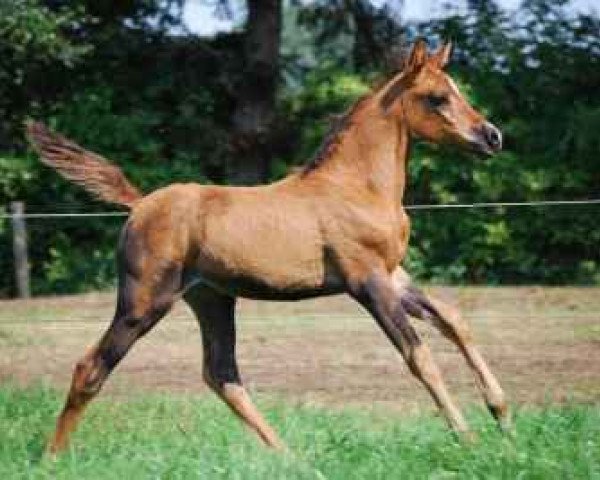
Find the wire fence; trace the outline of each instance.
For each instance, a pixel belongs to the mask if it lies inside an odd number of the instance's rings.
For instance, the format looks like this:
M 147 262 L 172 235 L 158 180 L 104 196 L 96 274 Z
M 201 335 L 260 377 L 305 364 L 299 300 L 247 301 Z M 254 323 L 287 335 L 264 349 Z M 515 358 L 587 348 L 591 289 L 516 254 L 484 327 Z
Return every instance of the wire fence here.
M 589 199 L 561 200 L 519 201 L 491 202 L 457 203 L 455 204 L 421 204 L 405 205 L 404 209 L 410 211 L 436 210 L 455 209 L 480 209 L 506 207 L 508 208 L 523 207 L 566 206 L 579 205 L 591 205 L 600 204 L 600 199 L 591 198 Z M 119 211 L 108 211 L 106 212 L 45 212 L 19 213 L 0 213 L 0 219 L 26 218 L 37 219 L 68 218 L 91 217 L 124 217 L 129 215 L 129 212 Z
M 6 258 L 0 264 L 14 270 L 14 287 L 19 297 L 30 297 L 30 247 L 34 257 L 39 254 L 39 242 L 28 245 L 28 237 L 40 238 L 38 234 L 46 234 L 57 226 L 50 222 L 60 220 L 60 225 L 67 231 L 77 230 L 80 224 L 96 225 L 95 219 L 105 225 L 104 219 L 110 222 L 112 234 L 117 235 L 120 222 L 130 214 L 126 211 L 68 211 L 75 207 L 65 204 L 52 205 L 52 211 L 42 211 L 49 206 L 25 204 L 21 202 L 13 202 L 2 210 L 0 207 L 0 222 L 6 221 L 12 225 L 3 231 L 4 252 L 10 249 L 9 243 L 12 243 L 12 262 Z M 416 214 L 430 212 L 434 215 L 438 212 L 480 211 L 487 210 L 490 216 L 504 215 L 517 210 L 531 210 L 549 207 L 565 209 L 576 206 L 589 206 L 600 205 L 600 198 L 585 198 L 581 199 L 563 199 L 520 201 L 507 201 L 435 204 L 429 203 L 405 205 L 406 210 Z M 592 259 L 589 263 L 598 262 L 596 254 L 591 257 L 587 256 Z M 90 236 L 93 229 L 85 233 Z M 106 274 L 103 266 L 100 270 Z M 37 234 L 31 234 L 39 229 Z

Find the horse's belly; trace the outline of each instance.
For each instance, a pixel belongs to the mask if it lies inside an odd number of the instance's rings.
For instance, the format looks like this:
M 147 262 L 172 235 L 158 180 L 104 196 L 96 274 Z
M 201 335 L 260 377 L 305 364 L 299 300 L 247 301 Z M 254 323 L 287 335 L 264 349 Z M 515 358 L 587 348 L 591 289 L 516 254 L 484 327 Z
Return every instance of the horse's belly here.
M 255 268 L 251 270 L 247 269 L 238 269 L 232 270 L 212 267 L 204 264 L 192 275 L 197 280 L 232 296 L 263 300 L 297 300 L 325 295 L 329 295 L 343 292 L 343 284 L 336 276 L 320 272 L 309 267 L 302 271 L 295 271 L 279 270 L 273 267 L 263 270 Z
M 283 240 L 262 243 L 264 239 L 255 238 L 253 243 L 245 243 L 242 239 L 238 242 L 231 242 L 208 245 L 202 249 L 196 262 L 198 275 L 204 282 L 232 295 L 264 300 L 292 300 L 342 292 L 342 283 L 335 272 L 331 271 L 319 247 L 300 244 L 291 238 Z
M 247 201 L 243 210 L 238 204 L 223 215 L 211 215 L 206 218 L 203 237 L 197 241 L 199 251 L 196 262 L 197 271 L 205 281 L 233 295 L 254 298 L 277 299 L 296 299 L 336 292 L 340 290 L 338 279 L 329 270 L 324 252 L 324 248 L 317 221 L 304 204 L 286 202 L 250 205 Z
M 262 278 L 238 277 L 233 278 L 217 279 L 211 284 L 210 279 L 207 283 L 220 290 L 233 296 L 259 300 L 286 301 L 292 301 L 328 295 L 343 293 L 342 285 L 338 283 L 325 283 L 321 285 L 298 285 L 274 286 L 264 282 Z

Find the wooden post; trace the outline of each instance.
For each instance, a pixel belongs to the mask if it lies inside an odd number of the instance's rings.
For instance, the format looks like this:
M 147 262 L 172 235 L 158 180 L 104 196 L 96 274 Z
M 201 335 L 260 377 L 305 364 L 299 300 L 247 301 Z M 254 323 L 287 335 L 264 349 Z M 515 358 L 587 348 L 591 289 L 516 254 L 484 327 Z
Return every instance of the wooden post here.
M 26 226 L 24 216 L 24 203 L 19 201 L 11 202 L 13 238 L 13 248 L 15 271 L 15 276 L 18 296 L 22 298 L 30 298 L 29 272 L 29 267 L 27 247 L 27 243 Z

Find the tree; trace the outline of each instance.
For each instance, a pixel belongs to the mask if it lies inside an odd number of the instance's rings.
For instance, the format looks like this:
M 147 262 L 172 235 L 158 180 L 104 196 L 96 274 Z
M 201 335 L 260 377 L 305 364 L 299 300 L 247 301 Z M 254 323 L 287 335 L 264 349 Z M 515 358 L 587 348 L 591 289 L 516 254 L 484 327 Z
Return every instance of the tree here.
M 85 25 L 87 18 L 78 8 L 62 8 L 54 12 L 34 0 L 15 0 L 11 2 L 0 1 L 0 150 L 13 150 L 22 145 L 21 125 L 24 116 L 33 114 L 50 101 L 56 100 L 65 90 L 69 73 L 85 56 L 92 49 L 89 43 L 74 43 L 62 35 L 62 31 L 70 27 L 77 22 Z
M 232 119 L 234 133 L 232 139 L 233 152 L 231 178 L 234 183 L 250 184 L 268 181 L 271 173 L 271 163 L 273 156 L 271 146 L 272 133 L 276 111 L 277 89 L 279 81 L 279 55 L 281 28 L 281 0 L 247 0 L 248 13 L 243 40 L 244 46 L 243 75 L 236 91 L 237 102 Z
M 387 55 L 392 47 L 397 46 L 404 31 L 400 21 L 400 11 L 403 1 L 384 2 L 377 6 L 371 0 L 319 0 L 302 7 L 301 21 L 319 31 L 319 41 L 324 42 L 345 34 L 350 34 L 352 41 L 352 52 L 351 63 L 353 68 L 358 71 L 367 71 L 384 67 L 388 59 Z
M 247 17 L 244 33 L 244 72 L 236 92 L 237 102 L 233 118 L 232 154 L 230 179 L 235 183 L 253 184 L 267 181 L 272 173 L 272 162 L 279 134 L 275 121 L 277 113 L 277 93 L 280 80 L 280 54 L 282 11 L 282 0 L 247 0 Z M 388 47 L 396 42 L 400 27 L 396 12 L 386 5 L 376 7 L 367 0 L 324 0 L 312 5 L 296 7 L 304 11 L 300 21 L 315 25 L 323 19 L 321 40 L 334 37 L 347 30 L 353 32 L 353 61 L 356 68 L 382 67 Z M 221 0 L 220 5 L 227 4 L 227 0 Z

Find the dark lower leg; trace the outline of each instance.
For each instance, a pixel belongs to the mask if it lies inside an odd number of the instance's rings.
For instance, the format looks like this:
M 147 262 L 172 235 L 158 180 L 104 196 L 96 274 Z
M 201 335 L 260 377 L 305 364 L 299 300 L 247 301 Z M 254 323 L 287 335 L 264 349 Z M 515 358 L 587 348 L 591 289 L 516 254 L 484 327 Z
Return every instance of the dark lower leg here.
M 89 351 L 76 365 L 73 374 L 70 390 L 64 407 L 58 419 L 56 429 L 48 448 L 51 453 L 55 453 L 65 448 L 70 434 L 75 428 L 86 406 L 98 393 L 109 374 L 124 357 L 135 342 L 139 338 L 154 326 L 167 311 L 169 307 L 161 303 L 154 306 L 141 316 L 125 315 L 119 312 L 97 346 Z
M 76 364 L 69 393 L 64 407 L 58 419 L 56 430 L 48 448 L 53 453 L 65 447 L 70 434 L 75 428 L 86 406 L 97 393 L 110 373 L 126 354 L 137 339 L 149 331 L 169 310 L 182 286 L 182 265 L 172 258 L 172 237 L 166 235 L 162 244 L 155 242 L 150 247 L 144 231 L 137 231 L 130 223 L 124 230 L 119 248 L 119 283 L 116 313 L 110 326 L 96 347 L 91 350 Z
M 199 286 L 189 291 L 184 297 L 197 316 L 201 328 L 204 354 L 204 379 L 211 388 L 252 431 L 256 433 L 266 445 L 276 448 L 282 448 L 283 444 L 252 402 L 248 394 L 242 385 L 235 356 L 235 324 L 234 311 L 235 299 L 231 297 L 216 292 L 208 287 Z

